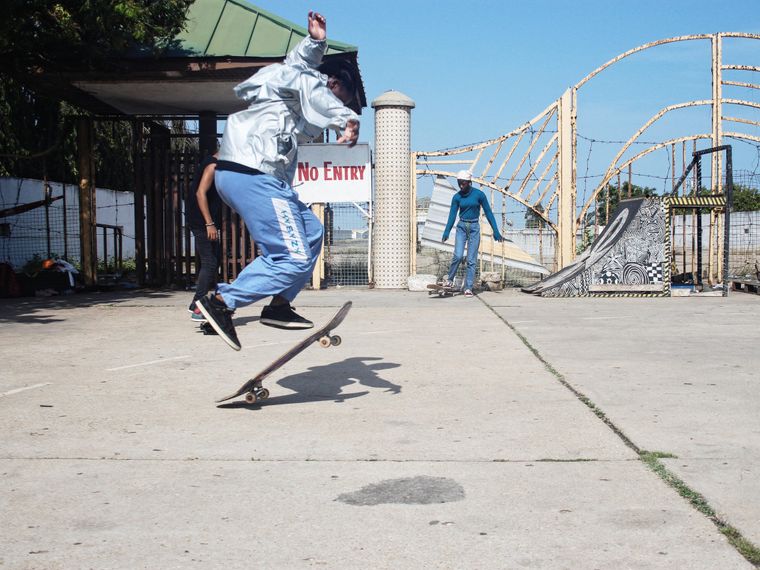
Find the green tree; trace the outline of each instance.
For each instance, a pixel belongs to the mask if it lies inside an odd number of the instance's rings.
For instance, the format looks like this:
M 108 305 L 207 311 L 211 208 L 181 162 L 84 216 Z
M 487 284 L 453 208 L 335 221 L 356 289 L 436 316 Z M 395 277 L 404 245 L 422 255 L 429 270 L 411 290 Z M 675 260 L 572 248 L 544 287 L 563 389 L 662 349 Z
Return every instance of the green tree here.
M 647 187 L 642 187 L 634 184 L 630 185 L 630 192 L 628 182 L 622 182 L 620 190 L 616 185 L 608 184 L 607 189 L 600 192 L 597 197 L 597 205 L 596 210 L 598 218 L 596 222 L 600 225 L 606 225 L 608 221 L 607 218 L 607 212 L 612 215 L 621 199 L 648 197 L 655 196 L 657 191 L 653 188 Z M 587 224 L 593 224 L 594 211 L 589 211 L 588 215 Z M 609 209 L 607 204 L 609 200 Z
M 545 224 L 544 220 L 535 212 L 537 211 L 541 213 L 545 212 L 543 205 L 537 204 L 534 209 L 526 208 L 525 215 L 525 228 L 543 228 Z
M 0 131 L 0 174 L 39 178 L 43 176 L 69 183 L 76 182 L 76 139 L 74 117 L 87 114 L 82 110 L 34 90 L 32 78 L 63 71 L 113 69 L 130 50 L 158 53 L 169 45 L 185 24 L 187 11 L 194 0 L 65 0 L 5 0 L 0 25 L 0 119 L 4 127 Z M 97 184 L 122 189 L 131 181 L 130 124 L 123 122 L 98 122 L 95 127 Z
M 3 17 L 0 21 L 0 71 L 13 75 L 24 74 L 41 70 L 102 69 L 113 65 L 116 58 L 125 54 L 130 48 L 141 49 L 157 52 L 168 46 L 185 25 L 187 11 L 194 0 L 5 0 L 3 8 Z
M 757 189 L 742 185 L 735 185 L 733 191 L 733 211 L 753 211 L 760 210 L 760 191 Z

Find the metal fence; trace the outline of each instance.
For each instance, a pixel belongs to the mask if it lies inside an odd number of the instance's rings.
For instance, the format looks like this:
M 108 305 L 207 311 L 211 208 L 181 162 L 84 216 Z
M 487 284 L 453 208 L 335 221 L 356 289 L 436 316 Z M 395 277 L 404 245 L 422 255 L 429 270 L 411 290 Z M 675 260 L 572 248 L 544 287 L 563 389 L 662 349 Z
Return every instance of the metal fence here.
M 1 178 L 0 183 L 0 209 L 4 213 L 0 218 L 0 262 L 10 263 L 17 271 L 29 264 L 34 265 L 38 259 L 60 258 L 76 265 L 80 260 L 79 193 L 78 186 L 31 179 Z M 98 188 L 96 202 L 98 224 L 96 230 L 98 259 L 102 269 L 108 271 L 121 265 L 122 260 L 134 256 L 134 235 L 133 194 Z
M 79 189 L 76 185 L 23 178 L 1 178 L 0 183 L 0 209 L 3 214 L 0 218 L 0 262 L 10 263 L 17 271 L 37 259 L 60 258 L 76 265 L 80 262 L 79 207 Z M 119 192 L 99 188 L 96 192 L 95 206 L 98 223 L 96 229 L 99 261 L 103 269 L 108 270 L 120 265 L 120 261 L 134 256 L 134 195 L 129 192 Z
M 532 256 L 551 271 L 556 270 L 554 251 L 556 235 L 552 230 L 523 229 L 521 230 L 508 230 L 503 232 L 504 237 L 514 243 Z M 418 274 L 431 274 L 441 278 L 447 275 L 454 253 L 430 247 L 417 244 L 416 269 Z M 504 270 L 504 285 L 508 287 L 520 287 L 534 283 L 541 277 L 537 273 L 522 269 L 506 266 Z M 481 273 L 496 272 L 501 275 L 502 269 L 501 264 L 491 262 L 488 255 L 482 255 L 476 268 L 475 286 L 480 282 Z M 455 276 L 455 283 L 463 282 L 467 262 L 463 260 Z
M 325 276 L 326 286 L 367 286 L 369 282 L 369 267 L 371 236 L 371 207 L 369 202 L 360 203 L 346 202 L 344 203 L 329 203 L 325 205 L 324 221 L 325 229 L 324 244 Z
M 731 214 L 729 244 L 729 256 L 728 275 L 735 278 L 760 280 L 760 211 L 736 212 Z

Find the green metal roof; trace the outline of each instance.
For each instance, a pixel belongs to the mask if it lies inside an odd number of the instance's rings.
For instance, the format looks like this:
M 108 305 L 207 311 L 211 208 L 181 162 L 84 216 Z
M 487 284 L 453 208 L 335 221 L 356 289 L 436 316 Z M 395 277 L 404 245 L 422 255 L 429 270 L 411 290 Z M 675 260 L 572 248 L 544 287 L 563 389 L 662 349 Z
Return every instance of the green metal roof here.
M 157 56 L 144 46 L 134 45 L 116 70 L 89 70 L 49 73 L 37 81 L 38 89 L 57 97 L 61 96 L 83 108 L 99 114 L 156 115 L 192 115 L 206 110 L 223 116 L 239 110 L 241 103 L 234 95 L 233 86 L 268 65 L 282 61 L 290 50 L 308 34 L 307 29 L 263 10 L 243 0 L 195 0 L 189 10 L 186 29 L 176 36 L 166 51 Z M 355 78 L 354 100 L 348 106 L 360 114 L 367 103 L 359 66 L 358 47 L 328 39 L 328 47 L 321 71 L 328 74 L 345 69 Z
M 192 54 L 198 57 L 283 57 L 302 39 L 309 33 L 307 29 L 257 7 L 243 0 L 197 0 L 190 6 L 186 29 L 176 37 L 177 45 L 166 55 L 187 55 Z M 327 55 L 358 51 L 358 47 L 328 39 Z

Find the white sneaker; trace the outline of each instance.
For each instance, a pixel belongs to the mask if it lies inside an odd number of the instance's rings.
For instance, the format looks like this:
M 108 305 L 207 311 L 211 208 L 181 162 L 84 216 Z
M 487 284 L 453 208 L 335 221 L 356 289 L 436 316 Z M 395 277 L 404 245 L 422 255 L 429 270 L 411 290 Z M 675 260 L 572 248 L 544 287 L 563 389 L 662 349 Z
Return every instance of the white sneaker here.
M 474 295 L 472 291 L 473 290 L 467 289 L 464 292 L 464 296 L 467 297 L 473 297 Z

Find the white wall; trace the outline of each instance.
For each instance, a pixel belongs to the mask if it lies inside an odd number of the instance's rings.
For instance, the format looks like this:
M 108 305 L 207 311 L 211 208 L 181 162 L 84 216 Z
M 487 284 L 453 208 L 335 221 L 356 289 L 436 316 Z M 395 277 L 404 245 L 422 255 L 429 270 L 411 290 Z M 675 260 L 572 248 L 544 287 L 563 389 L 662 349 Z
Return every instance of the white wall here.
M 0 218 L 0 262 L 9 262 L 18 270 L 36 254 L 45 259 L 49 253 L 67 257 L 69 261 L 78 261 L 80 257 L 78 186 L 69 184 L 65 185 L 57 182 L 48 182 L 54 198 L 65 194 L 65 199 L 52 202 L 47 209 L 49 224 L 46 220 L 46 207 L 42 206 L 21 214 Z M 123 226 L 122 258 L 126 259 L 135 256 L 133 193 L 97 188 L 96 193 L 96 223 Z M 40 180 L 2 177 L 0 181 L 0 211 L 44 199 L 44 182 Z M 103 230 L 99 228 L 97 244 L 99 258 L 102 259 Z M 109 258 L 113 256 L 113 240 L 109 230 L 108 247 Z M 66 218 L 66 227 L 64 240 L 64 211 Z M 50 242 L 50 251 L 48 251 L 48 238 Z

